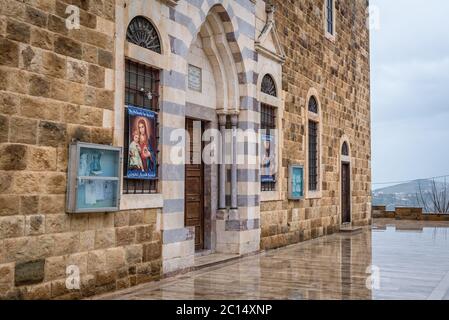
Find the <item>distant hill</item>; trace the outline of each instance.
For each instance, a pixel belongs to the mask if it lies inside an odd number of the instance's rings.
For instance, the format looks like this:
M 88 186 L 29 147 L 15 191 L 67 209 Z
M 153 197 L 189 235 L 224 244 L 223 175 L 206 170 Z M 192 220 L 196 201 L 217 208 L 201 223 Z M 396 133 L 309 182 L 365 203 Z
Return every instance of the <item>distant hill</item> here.
M 419 190 L 419 186 L 420 184 L 422 190 L 425 191 L 431 191 L 432 187 L 432 180 L 427 180 L 423 179 L 425 180 L 415 180 L 410 182 L 382 188 L 374 190 L 374 192 L 379 193 L 391 194 L 398 193 L 407 193 L 405 194 L 411 193 L 415 194 Z M 441 182 L 435 182 L 437 183 L 437 187 L 439 187 L 444 184 Z
M 425 197 L 430 196 L 432 189 L 433 180 L 416 180 L 410 182 L 382 188 L 373 191 L 373 205 L 386 205 L 388 210 L 392 210 L 396 207 L 420 207 L 416 196 L 419 191 L 419 185 Z M 436 182 L 437 189 L 441 190 L 444 186 L 444 182 Z

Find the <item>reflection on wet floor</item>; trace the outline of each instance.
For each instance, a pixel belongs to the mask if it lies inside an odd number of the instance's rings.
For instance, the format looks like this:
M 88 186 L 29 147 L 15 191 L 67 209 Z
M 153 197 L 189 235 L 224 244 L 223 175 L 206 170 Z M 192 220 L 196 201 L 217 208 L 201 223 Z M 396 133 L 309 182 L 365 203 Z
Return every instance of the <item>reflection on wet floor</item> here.
M 379 226 L 383 229 L 373 229 L 372 234 L 373 249 L 372 256 L 373 265 L 378 266 L 380 271 L 380 289 L 373 290 L 373 299 L 449 299 L 449 222 L 427 222 L 380 220 L 375 222 L 375 226 Z
M 378 220 L 372 230 L 367 229 L 358 234 L 339 234 L 264 253 L 208 268 L 101 297 L 108 299 L 339 299 L 449 299 L 449 222 L 433 224 L 421 222 L 406 222 L 390 220 Z

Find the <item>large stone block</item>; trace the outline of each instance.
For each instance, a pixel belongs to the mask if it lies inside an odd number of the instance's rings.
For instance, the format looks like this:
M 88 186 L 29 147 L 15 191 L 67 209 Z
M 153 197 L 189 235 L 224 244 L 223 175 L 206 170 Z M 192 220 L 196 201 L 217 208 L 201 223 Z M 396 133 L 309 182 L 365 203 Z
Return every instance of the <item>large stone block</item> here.
M 32 196 L 21 196 L 20 199 L 20 206 L 19 204 L 20 209 L 20 213 L 23 215 L 28 215 L 37 214 L 39 211 L 39 196 L 35 195 L 30 195 Z
M 4 38 L 0 38 L 0 46 L 2 49 L 0 52 L 0 65 L 3 65 L 13 67 L 18 67 L 19 63 L 19 46 L 18 44 L 14 42 Z
M 89 251 L 94 250 L 95 246 L 95 231 L 91 230 L 87 231 L 85 231 L 80 233 L 80 251 Z
M 47 23 L 47 18 L 48 14 L 42 11 L 27 5 L 25 13 L 26 19 L 27 22 L 39 27 L 44 28 L 46 27 Z
M 113 133 L 112 129 L 104 128 L 93 127 L 91 131 L 91 142 L 94 143 L 100 144 L 109 145 L 113 143 Z
M 98 61 L 97 59 L 98 53 L 97 54 L 98 49 L 94 46 L 92 46 L 87 44 L 83 44 L 83 55 L 82 60 L 83 60 L 90 63 L 96 64 Z
M 116 233 L 116 245 L 119 246 L 123 246 L 133 244 L 135 241 L 136 236 L 136 232 L 135 228 L 131 227 L 120 227 L 122 228 L 117 228 L 115 229 Z
M 61 214 L 65 213 L 66 210 L 65 201 L 66 200 L 64 195 L 44 195 L 40 197 L 39 203 L 40 205 L 39 212 L 43 214 Z
M 72 90 L 71 92 L 72 85 L 73 83 L 65 80 L 53 78 L 51 78 L 50 84 L 50 88 L 49 97 L 52 99 L 64 102 L 72 101 L 70 100 L 74 97 L 71 97 Z
M 114 226 L 116 227 L 120 227 L 129 226 L 129 212 L 127 211 L 122 211 L 114 213 Z
M 98 126 L 102 125 L 103 121 L 103 110 L 104 109 L 81 106 L 80 109 L 80 123 L 84 125 L 91 126 Z
M 86 40 L 88 44 L 96 46 L 107 51 L 112 51 L 114 48 L 114 41 L 112 37 L 111 36 L 113 35 L 108 35 L 98 32 L 94 30 L 86 29 Z
M 80 83 L 86 83 L 87 79 L 87 64 L 84 62 L 76 60 L 67 60 L 67 78 L 68 80 Z
M 26 216 L 25 227 L 25 234 L 26 236 L 37 235 L 43 234 L 45 231 L 45 216 L 43 215 L 33 215 L 29 216 Z
M 6 85 L 5 89 L 10 91 L 19 93 L 28 94 L 31 86 L 31 80 L 30 80 L 33 75 L 23 70 L 13 69 L 9 69 L 6 74 L 6 76 L 3 80 L 5 81 Z M 0 80 L 0 89 L 2 86 L 2 80 Z
M 20 197 L 16 195 L 0 195 L 0 216 L 5 216 L 18 215 L 20 211 L 19 208 Z
M 143 262 L 149 262 L 155 260 L 160 259 L 162 255 L 162 246 L 160 242 L 150 242 L 152 243 L 147 243 L 143 244 Z
M 33 74 L 30 76 L 29 85 L 29 94 L 33 96 L 44 97 L 50 97 L 50 81 L 45 77 L 38 75 Z
M 95 249 L 99 249 L 110 248 L 114 246 L 116 241 L 115 236 L 115 229 L 106 229 L 102 230 L 96 230 L 95 243 Z
M 29 152 L 29 157 L 27 163 L 27 169 L 31 171 L 55 171 L 57 167 L 57 160 L 56 149 L 51 147 L 32 147 Z
M 42 120 L 51 120 L 56 121 L 60 120 L 61 116 L 61 104 L 50 100 L 37 97 L 23 96 L 20 100 L 20 113 L 23 117 L 34 118 Z
M 82 55 L 82 47 L 81 43 L 78 42 L 71 39 L 67 37 L 61 36 L 57 36 L 55 39 L 54 46 L 55 52 L 64 55 L 72 57 L 76 59 L 81 59 Z
M 94 251 L 90 251 L 88 254 L 88 273 L 91 274 L 98 271 L 102 271 L 106 270 L 107 266 L 106 261 L 106 251 L 104 250 L 98 250 Z
M 106 252 L 106 260 L 107 268 L 112 270 L 116 270 L 126 265 L 125 252 L 124 248 L 119 247 L 121 248 L 115 248 L 107 249 Z
M 49 283 L 45 283 L 43 284 L 35 285 L 21 288 L 20 292 L 21 298 L 21 299 L 28 300 L 50 300 L 51 298 L 51 284 Z
M 67 87 L 68 93 L 68 100 L 70 103 L 79 104 L 85 104 L 85 93 L 86 89 L 85 85 L 77 83 L 71 82 L 69 83 L 71 84 Z
M 68 125 L 68 140 L 72 141 L 72 140 L 84 142 L 90 142 L 91 140 L 91 128 L 87 126 L 75 125 Z
M 19 144 L 4 144 L 0 146 L 0 170 L 12 170 L 16 171 L 23 170 L 26 168 L 28 160 L 29 147 Z
M 0 265 L 0 284 L 12 284 L 14 280 L 14 264 L 12 263 L 8 264 L 4 264 Z
M 113 54 L 111 52 L 100 49 L 98 51 L 98 64 L 103 67 L 111 69 L 113 68 L 114 64 Z
M 142 210 L 137 210 L 135 211 L 130 211 L 129 214 L 129 224 L 130 226 L 141 225 L 144 223 L 144 211 Z
M 45 259 L 39 260 L 20 263 L 16 263 L 15 270 L 14 275 L 15 273 L 15 285 L 20 286 L 40 283 L 44 280 L 45 272 Z
M 113 110 L 114 102 L 114 93 L 113 91 L 107 90 L 97 89 L 96 94 L 96 107 L 111 110 Z
M 27 24 L 20 21 L 13 20 L 8 18 L 7 23 L 7 28 L 6 30 L 7 34 L 7 38 L 20 42 L 27 43 L 29 43 L 30 39 L 30 26 Z
M 55 257 L 50 257 L 46 259 L 45 268 L 45 282 L 64 278 L 66 275 L 66 260 L 64 256 L 59 256 Z
M 12 142 L 28 144 L 36 144 L 37 132 L 37 127 L 38 121 L 36 120 L 28 119 L 24 118 L 12 117 L 10 121 L 10 129 L 9 140 Z
M 0 92 L 0 113 L 7 115 L 13 115 L 18 113 L 20 103 L 20 99 L 19 96 L 13 93 L 9 92 Z
M 125 247 L 126 258 L 126 262 L 129 264 L 137 264 L 142 262 L 143 254 L 143 249 L 142 245 L 133 245 Z
M 49 234 L 52 233 L 59 233 L 68 232 L 70 229 L 70 223 L 69 216 L 66 214 L 52 214 L 50 215 L 46 215 L 45 224 L 46 222 L 45 231 L 45 232 Z M 82 232 L 80 235 L 80 247 L 82 247 Z M 80 250 L 84 251 L 88 250 L 84 250 L 80 249 Z
M 25 217 L 21 215 L 18 215 L 14 216 L 0 217 L 0 239 L 2 239 L 20 237 L 24 235 L 25 223 Z
M 55 77 L 58 78 L 65 78 L 66 74 L 66 57 L 57 55 L 57 54 L 50 52 L 44 52 L 43 55 L 43 73 L 49 76 Z
M 79 233 L 75 232 L 76 233 L 69 233 L 53 234 L 52 236 L 54 240 L 55 246 L 54 245 L 53 255 L 57 256 L 62 255 L 66 255 L 75 253 L 79 251 L 79 247 L 80 241 Z
M 47 50 L 52 50 L 53 48 L 53 34 L 45 30 L 37 28 L 32 28 L 31 33 L 31 44 L 32 46 Z
M 48 30 L 62 35 L 66 35 L 68 34 L 68 30 L 66 26 L 65 19 L 62 18 L 51 14 L 48 17 L 48 21 L 47 26 L 48 24 Z
M 46 121 L 40 121 L 39 125 L 38 138 L 39 145 L 43 145 L 57 147 L 63 145 L 67 143 L 66 139 L 67 137 L 67 126 L 64 124 Z
M 136 230 L 136 240 L 139 244 L 140 243 L 151 241 L 153 240 L 153 234 L 154 228 L 153 226 L 149 226 L 146 225 L 142 226 L 138 226 Z
M 88 70 L 88 84 L 95 87 L 100 88 L 104 88 L 105 82 L 105 69 L 102 67 L 96 65 L 90 64 Z
M 62 173 L 51 173 L 53 174 L 48 174 L 45 179 L 46 191 L 47 193 L 52 194 L 64 194 L 66 193 L 67 185 L 66 174 Z

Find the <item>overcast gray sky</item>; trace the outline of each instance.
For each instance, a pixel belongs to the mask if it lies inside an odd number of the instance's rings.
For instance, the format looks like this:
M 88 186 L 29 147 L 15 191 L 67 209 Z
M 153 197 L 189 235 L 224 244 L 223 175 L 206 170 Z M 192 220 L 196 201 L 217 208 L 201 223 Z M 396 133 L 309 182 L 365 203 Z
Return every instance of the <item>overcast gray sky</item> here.
M 449 174 L 449 0 L 371 0 L 370 5 L 378 8 L 380 21 L 379 30 L 371 30 L 372 128 L 372 152 L 373 182 L 401 181 Z M 373 185 L 374 190 L 381 186 Z

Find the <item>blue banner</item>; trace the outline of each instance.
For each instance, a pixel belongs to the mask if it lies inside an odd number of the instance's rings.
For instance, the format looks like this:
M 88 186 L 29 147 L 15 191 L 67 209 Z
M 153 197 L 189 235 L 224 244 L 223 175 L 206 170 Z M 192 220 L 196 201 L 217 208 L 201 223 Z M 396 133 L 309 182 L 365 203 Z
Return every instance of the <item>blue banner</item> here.
M 127 160 L 127 178 L 134 179 L 154 180 L 158 178 L 157 167 L 158 167 L 157 158 L 157 113 L 150 110 L 139 108 L 131 106 L 127 106 L 127 109 L 129 121 L 129 138 Z

